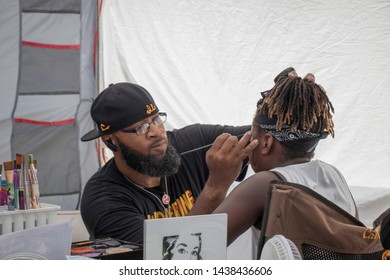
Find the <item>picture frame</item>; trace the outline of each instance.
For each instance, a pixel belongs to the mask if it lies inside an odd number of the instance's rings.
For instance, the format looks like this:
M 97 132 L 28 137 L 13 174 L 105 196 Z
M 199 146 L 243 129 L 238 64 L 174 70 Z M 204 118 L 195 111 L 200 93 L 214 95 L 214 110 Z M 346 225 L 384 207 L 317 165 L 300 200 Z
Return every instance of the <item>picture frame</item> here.
M 175 260 L 179 259 L 192 260 L 221 260 L 227 258 L 227 213 L 202 215 L 193 216 L 177 217 L 165 219 L 153 219 L 144 221 L 144 260 Z

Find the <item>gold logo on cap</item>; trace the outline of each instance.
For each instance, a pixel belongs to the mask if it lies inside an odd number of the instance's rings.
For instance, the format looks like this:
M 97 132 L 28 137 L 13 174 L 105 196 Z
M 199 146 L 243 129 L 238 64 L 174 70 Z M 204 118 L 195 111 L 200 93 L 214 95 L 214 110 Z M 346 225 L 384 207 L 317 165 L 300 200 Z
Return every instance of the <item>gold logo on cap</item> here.
M 100 127 L 101 131 L 105 131 L 109 129 L 110 129 L 110 125 L 108 125 L 100 124 Z
M 152 104 L 148 104 L 150 105 L 146 105 L 146 112 L 148 115 L 152 113 L 152 112 L 156 110 L 156 106 Z

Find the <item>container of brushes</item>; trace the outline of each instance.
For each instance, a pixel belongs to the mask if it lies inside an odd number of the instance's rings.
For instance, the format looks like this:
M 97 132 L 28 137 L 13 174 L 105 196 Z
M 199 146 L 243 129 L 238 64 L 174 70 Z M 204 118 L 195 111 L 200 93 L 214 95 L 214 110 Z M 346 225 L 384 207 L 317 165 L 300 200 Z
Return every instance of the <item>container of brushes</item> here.
M 15 232 L 20 230 L 27 229 L 44 225 L 56 223 L 57 221 L 57 213 L 61 207 L 59 206 L 45 203 L 41 203 L 41 208 L 33 209 L 22 210 L 16 209 L 13 211 L 4 210 L 0 210 L 0 235 Z

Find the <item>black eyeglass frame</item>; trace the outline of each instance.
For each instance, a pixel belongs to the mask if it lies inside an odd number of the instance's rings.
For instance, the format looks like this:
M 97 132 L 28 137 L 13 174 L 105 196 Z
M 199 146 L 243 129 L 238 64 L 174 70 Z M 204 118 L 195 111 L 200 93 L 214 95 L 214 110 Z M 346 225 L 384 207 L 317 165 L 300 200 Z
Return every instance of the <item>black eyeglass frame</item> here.
M 153 118 L 151 122 L 147 122 L 142 124 L 138 126 L 134 129 L 124 129 L 120 130 L 121 132 L 128 133 L 136 133 L 137 136 L 141 136 L 144 135 L 149 132 L 150 128 L 150 126 L 152 123 L 157 126 L 160 126 L 166 122 L 167 118 L 167 114 L 164 112 L 158 112 L 159 115 L 154 118 Z

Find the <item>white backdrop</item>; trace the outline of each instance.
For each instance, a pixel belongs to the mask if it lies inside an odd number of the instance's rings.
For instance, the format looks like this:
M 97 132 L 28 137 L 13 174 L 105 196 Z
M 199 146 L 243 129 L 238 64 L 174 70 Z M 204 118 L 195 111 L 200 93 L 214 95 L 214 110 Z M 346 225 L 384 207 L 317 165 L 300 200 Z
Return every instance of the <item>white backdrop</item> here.
M 358 1 L 334 0 L 323 1 L 253 0 L 112 0 L 103 2 L 101 18 L 100 49 L 101 62 L 100 90 L 114 82 L 128 81 L 140 84 L 151 92 L 161 110 L 168 112 L 168 128 L 177 128 L 196 122 L 240 125 L 251 123 L 259 93 L 272 87 L 274 77 L 281 71 L 290 66 L 294 67 L 301 76 L 309 72 L 315 73 L 318 82 L 326 89 L 335 109 L 335 139 L 329 138 L 318 145 L 316 156 L 338 167 L 345 176 L 349 184 L 373 187 L 390 187 L 390 112 L 390 2 L 386 0 Z

